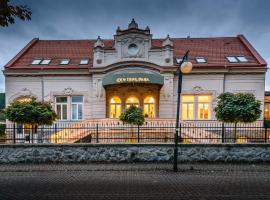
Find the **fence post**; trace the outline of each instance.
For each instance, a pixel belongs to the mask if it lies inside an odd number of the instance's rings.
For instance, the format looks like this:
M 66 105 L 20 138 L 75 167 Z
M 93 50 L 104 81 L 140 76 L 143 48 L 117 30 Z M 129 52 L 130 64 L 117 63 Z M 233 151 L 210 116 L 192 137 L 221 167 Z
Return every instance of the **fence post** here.
M 140 140 L 140 126 L 138 124 L 137 135 L 137 141 L 139 144 Z
M 226 142 L 225 141 L 225 130 L 224 121 L 222 124 L 222 143 Z
M 57 143 L 57 124 L 54 125 L 55 139 L 55 143 Z
M 16 129 L 15 131 L 16 126 L 14 122 L 13 127 L 13 142 L 15 145 L 16 141 Z
M 267 143 L 267 127 L 265 127 L 265 143 Z
M 99 136 L 98 138 L 99 135 L 98 130 L 99 126 L 98 128 L 98 122 L 96 125 L 96 143 L 99 143 Z

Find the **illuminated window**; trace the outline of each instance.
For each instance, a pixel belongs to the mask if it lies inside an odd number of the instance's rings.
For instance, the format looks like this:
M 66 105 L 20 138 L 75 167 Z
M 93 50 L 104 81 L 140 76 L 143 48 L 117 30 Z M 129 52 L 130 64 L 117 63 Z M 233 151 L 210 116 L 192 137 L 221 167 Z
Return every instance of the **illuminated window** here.
M 119 118 L 121 114 L 121 101 L 119 97 L 114 97 L 110 99 L 110 118 Z
M 202 120 L 209 119 L 210 119 L 210 108 L 211 98 L 212 97 L 208 96 L 200 95 L 202 96 L 198 96 L 198 119 Z
M 135 107 L 139 107 L 139 101 L 137 97 L 129 97 L 126 101 L 126 108 L 128 108 L 132 105 L 137 106 Z
M 270 103 L 265 103 L 264 112 L 264 118 L 268 120 L 270 120 Z
M 83 117 L 83 96 L 72 96 L 71 99 L 71 119 L 74 120 L 81 120 Z
M 182 104 L 181 108 L 182 112 L 182 120 L 196 120 L 196 119 L 200 120 L 204 120 L 211 119 L 211 96 L 209 95 L 182 95 Z
M 56 97 L 56 112 L 59 120 L 67 120 L 67 109 L 68 105 L 67 101 L 67 97 Z
M 149 96 L 145 98 L 144 101 L 144 116 L 147 118 L 155 118 L 155 99 L 151 96 Z
M 193 96 L 187 95 L 183 95 L 182 98 L 182 119 L 185 120 L 194 120 L 194 104 L 195 100 L 194 102 L 195 97 Z

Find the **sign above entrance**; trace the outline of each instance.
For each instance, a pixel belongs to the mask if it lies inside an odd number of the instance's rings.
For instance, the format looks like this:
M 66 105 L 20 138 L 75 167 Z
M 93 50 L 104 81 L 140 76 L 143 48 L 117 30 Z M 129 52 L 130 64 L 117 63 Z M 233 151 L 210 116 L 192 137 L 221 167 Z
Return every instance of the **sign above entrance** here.
M 164 78 L 162 75 L 155 73 L 148 74 L 146 73 L 124 73 L 120 74 L 110 74 L 104 77 L 103 80 L 103 86 L 118 84 L 137 83 L 155 84 L 159 85 L 163 85 L 164 83 Z

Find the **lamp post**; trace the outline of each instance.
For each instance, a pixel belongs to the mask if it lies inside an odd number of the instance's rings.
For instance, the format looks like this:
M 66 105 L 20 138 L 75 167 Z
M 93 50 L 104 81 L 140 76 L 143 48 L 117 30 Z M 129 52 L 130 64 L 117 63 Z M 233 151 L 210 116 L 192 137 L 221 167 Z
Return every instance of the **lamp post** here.
M 182 74 L 187 74 L 191 72 L 192 68 L 192 63 L 187 61 L 189 60 L 188 59 L 189 49 L 185 54 L 182 59 L 179 63 L 177 63 L 179 66 L 177 70 L 178 77 L 178 81 L 177 104 L 176 125 L 174 141 L 174 159 L 173 168 L 174 172 L 177 172 L 178 170 L 177 164 L 178 156 L 178 142 L 179 138 L 181 141 L 181 123 L 179 123 L 180 117 L 180 101 L 182 89 Z

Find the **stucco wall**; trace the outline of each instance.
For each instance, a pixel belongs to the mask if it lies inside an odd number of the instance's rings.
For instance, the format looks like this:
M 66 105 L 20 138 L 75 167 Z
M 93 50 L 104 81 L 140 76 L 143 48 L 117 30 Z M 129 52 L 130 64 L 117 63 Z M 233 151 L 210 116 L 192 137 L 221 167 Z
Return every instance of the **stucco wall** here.
M 81 144 L 59 145 L 37 145 L 19 144 L 17 145 L 0 145 L 0 163 L 30 163 L 34 162 L 43 163 L 57 162 L 62 163 L 89 162 L 165 162 L 172 161 L 173 157 L 173 144 Z M 179 146 L 178 162 L 270 162 L 270 144 L 183 144 Z

